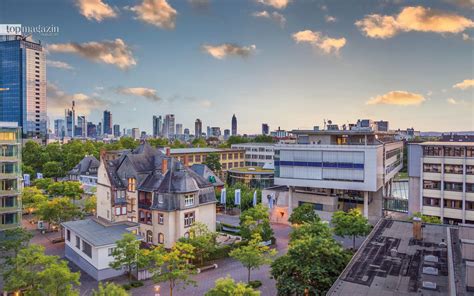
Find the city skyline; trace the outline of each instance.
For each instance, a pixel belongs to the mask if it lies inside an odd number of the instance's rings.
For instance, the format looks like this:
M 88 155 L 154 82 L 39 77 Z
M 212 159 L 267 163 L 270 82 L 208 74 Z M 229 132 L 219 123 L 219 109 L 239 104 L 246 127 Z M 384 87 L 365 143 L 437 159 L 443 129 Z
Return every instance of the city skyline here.
M 387 119 L 392 129 L 413 127 L 423 131 L 474 131 L 472 92 L 472 67 L 466 60 L 471 59 L 473 22 L 461 1 L 400 2 L 367 3 L 349 8 L 343 2 L 255 1 L 221 3 L 214 1 L 198 1 L 205 5 L 195 8 L 196 1 L 154 1 L 156 10 L 146 11 L 143 4 L 153 1 L 89 1 L 35 3 L 31 1 L 7 1 L 0 4 L 2 19 L 4 23 L 28 25 L 54 25 L 61 29 L 51 36 L 35 35 L 47 50 L 48 112 L 51 127 L 54 119 L 60 118 L 73 99 L 78 103 L 77 115 L 85 115 L 87 121 L 100 122 L 103 110 L 110 110 L 114 115 L 113 123 L 128 128 L 136 127 L 151 134 L 153 114 L 175 114 L 176 121 L 191 129 L 198 117 L 204 126 L 220 126 L 223 130 L 231 127 L 231 117 L 234 112 L 239 120 L 239 133 L 259 134 L 262 122 L 268 123 L 272 131 L 280 126 L 284 129 L 311 128 L 329 119 L 341 125 L 358 118 Z M 54 16 L 42 12 L 52 8 L 62 11 Z M 164 16 L 156 13 L 161 10 L 169 12 Z M 26 11 L 21 8 L 26 4 L 31 8 Z M 450 59 L 442 58 L 449 53 Z

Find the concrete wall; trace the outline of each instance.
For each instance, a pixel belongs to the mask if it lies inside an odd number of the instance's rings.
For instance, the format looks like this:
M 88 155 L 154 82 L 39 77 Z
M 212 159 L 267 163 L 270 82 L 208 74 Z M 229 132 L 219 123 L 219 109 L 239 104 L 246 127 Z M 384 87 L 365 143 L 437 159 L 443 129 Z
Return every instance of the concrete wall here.
M 110 194 L 111 196 L 110 184 L 103 160 L 101 160 L 98 170 L 98 181 L 96 193 L 97 201 L 97 210 L 96 212 L 98 217 L 101 217 L 111 221 L 113 213 L 111 205 L 111 201 Z
M 409 186 L 408 191 L 409 189 L 408 195 L 409 193 L 408 202 L 408 215 L 412 215 L 416 212 L 421 212 L 420 193 L 421 180 L 419 177 L 411 176 L 409 178 Z

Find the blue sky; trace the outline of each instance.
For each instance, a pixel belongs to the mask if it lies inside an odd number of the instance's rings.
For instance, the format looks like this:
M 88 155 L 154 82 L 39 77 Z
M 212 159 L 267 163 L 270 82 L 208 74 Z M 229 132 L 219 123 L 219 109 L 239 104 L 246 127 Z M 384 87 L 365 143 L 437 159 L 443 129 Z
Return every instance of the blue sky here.
M 73 98 L 81 110 L 93 123 L 101 119 L 101 110 L 108 109 L 113 112 L 113 121 L 124 127 L 151 131 L 153 115 L 175 113 L 178 122 L 193 130 L 194 120 L 199 117 L 205 125 L 229 128 L 233 112 L 237 115 L 240 133 L 258 133 L 264 121 L 273 129 L 310 128 L 328 119 L 341 124 L 365 118 L 390 120 L 391 128 L 413 127 L 425 131 L 474 130 L 473 77 L 473 31 L 472 10 L 468 0 L 416 1 L 393 0 L 377 1 L 253 0 L 140 0 L 118 1 L 104 0 L 50 1 L 3 0 L 0 5 L 1 23 L 59 26 L 60 32 L 52 36 L 34 35 L 45 44 L 48 51 L 48 104 L 50 119 L 57 118 Z

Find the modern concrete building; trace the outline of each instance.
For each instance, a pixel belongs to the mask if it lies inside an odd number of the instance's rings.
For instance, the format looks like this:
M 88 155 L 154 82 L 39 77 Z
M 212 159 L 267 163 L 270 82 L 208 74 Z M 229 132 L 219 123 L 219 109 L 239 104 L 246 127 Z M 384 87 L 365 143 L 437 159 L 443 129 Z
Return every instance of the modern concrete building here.
M 394 177 L 403 166 L 403 142 L 394 140 L 394 134 L 389 132 L 379 132 L 374 130 L 369 126 L 354 125 L 351 130 L 293 130 L 292 134 L 297 135 L 297 144 L 275 144 L 275 185 L 288 186 L 289 192 L 287 204 L 286 215 L 290 215 L 294 208 L 304 203 L 311 203 L 322 219 L 330 220 L 334 211 L 341 210 L 346 211 L 352 208 L 358 208 L 371 223 L 376 223 L 382 216 L 383 198 L 391 195 L 391 185 Z
M 97 197 L 97 216 L 111 222 L 128 221 L 139 223 L 139 234 L 145 238 L 146 243 L 157 245 L 162 243 L 165 248 L 170 248 L 178 239 L 189 235 L 189 228 L 195 221 L 204 223 L 211 231 L 215 231 L 216 221 L 216 198 L 213 184 L 184 165 L 176 159 L 153 148 L 145 142 L 135 150 L 105 153 L 101 157 L 98 172 Z
M 20 194 L 22 185 L 21 170 L 21 130 L 18 126 L 17 122 L 0 122 L 0 235 L 2 230 L 13 228 L 19 226 L 21 222 L 21 216 L 22 210 Z
M 126 269 L 115 270 L 108 265 L 114 260 L 112 253 L 116 246 L 116 241 L 121 239 L 126 232 L 138 233 L 138 224 L 131 222 L 122 222 L 112 223 L 104 219 L 94 217 L 91 219 L 72 221 L 61 223 L 64 229 L 65 245 L 65 257 L 93 278 L 98 281 L 122 275 L 126 272 Z M 141 239 L 138 235 L 136 239 Z
M 269 125 L 266 123 L 262 123 L 262 135 L 269 135 Z
M 237 183 L 243 183 L 247 185 L 251 188 L 255 188 L 262 189 L 274 186 L 274 169 L 266 169 L 259 167 L 242 167 L 240 168 L 235 168 L 229 169 L 227 173 L 228 177 L 227 178 L 229 185 L 233 185 Z
M 262 168 L 273 170 L 274 168 L 274 148 L 275 144 L 271 143 L 244 143 L 242 144 L 233 144 L 231 147 L 234 149 L 240 149 L 245 150 L 245 165 L 254 167 L 256 166 Z
M 110 111 L 106 110 L 103 113 L 103 127 L 102 125 L 103 131 L 103 135 L 113 135 L 113 134 L 112 115 Z
M 175 115 L 173 114 L 166 114 L 165 117 L 163 125 L 163 137 L 167 138 L 171 138 L 174 137 L 175 133 Z
M 231 121 L 231 134 L 232 136 L 236 136 L 238 134 L 237 125 L 237 119 L 235 115 L 236 114 L 234 114 Z
M 409 213 L 420 212 L 425 215 L 440 217 L 444 223 L 474 223 L 474 142 L 424 142 L 422 143 L 408 143 L 408 150 L 409 197 Z
M 195 124 L 195 138 L 199 138 L 202 137 L 202 121 L 200 119 L 196 119 Z
M 162 134 L 162 129 L 163 125 L 162 120 L 162 116 L 153 116 L 153 130 L 152 134 L 154 138 L 160 137 Z
M 45 140 L 47 136 L 47 110 L 46 87 L 46 61 L 45 54 L 41 42 L 35 42 L 31 37 L 17 36 L 2 36 L 0 40 L 0 55 L 1 59 L 0 68 L 0 87 L 4 89 L 0 94 L 0 121 L 7 122 L 16 122 L 21 129 L 23 137 L 42 139 Z

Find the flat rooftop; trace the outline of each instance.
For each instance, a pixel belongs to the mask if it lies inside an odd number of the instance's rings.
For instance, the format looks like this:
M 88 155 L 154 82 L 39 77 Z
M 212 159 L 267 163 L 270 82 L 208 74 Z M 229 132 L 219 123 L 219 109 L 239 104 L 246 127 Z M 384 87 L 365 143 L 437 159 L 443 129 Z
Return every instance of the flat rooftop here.
M 304 134 L 313 135 L 374 135 L 378 134 L 389 135 L 394 135 L 397 133 L 390 131 L 377 131 L 366 129 L 359 129 L 355 130 L 292 130 L 291 133 L 296 135 L 301 134 L 306 135 Z
M 238 149 L 222 149 L 207 147 L 197 147 L 195 148 L 174 148 L 170 149 L 170 153 L 173 154 L 180 154 L 199 153 L 207 153 L 232 151 L 236 151 Z
M 427 146 L 457 146 L 457 147 L 461 146 L 474 147 L 474 142 L 455 142 L 437 141 L 431 141 L 427 142 L 423 142 L 418 145 Z
M 331 288 L 327 295 L 378 295 L 382 296 L 395 295 L 449 295 L 447 232 L 447 227 L 442 225 L 424 224 L 423 231 L 423 241 L 413 239 L 413 226 L 412 222 L 381 219 L 369 236 L 354 256 L 346 268 Z M 423 282 L 429 282 L 436 283 L 436 289 L 428 289 L 423 287 Z M 437 269 L 438 275 L 427 274 L 426 269 L 431 270 Z

